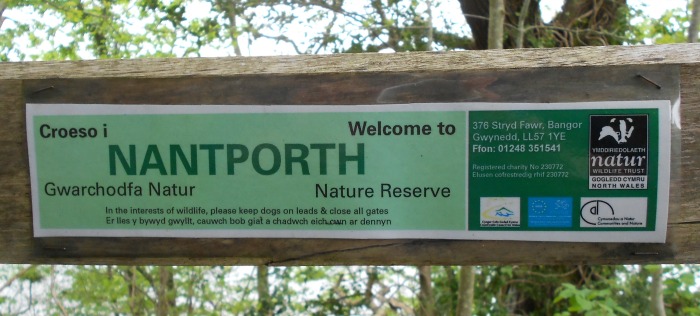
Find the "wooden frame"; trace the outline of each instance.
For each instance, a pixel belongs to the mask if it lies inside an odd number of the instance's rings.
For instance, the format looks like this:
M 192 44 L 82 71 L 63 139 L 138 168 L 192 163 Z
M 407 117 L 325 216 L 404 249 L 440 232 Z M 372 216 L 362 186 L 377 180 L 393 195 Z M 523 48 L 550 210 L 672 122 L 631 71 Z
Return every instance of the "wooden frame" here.
M 574 263 L 607 264 L 663 262 L 668 263 L 700 262 L 700 146 L 697 140 L 700 136 L 700 44 L 683 45 L 482 51 L 438 53 L 373 54 L 197 59 L 159 59 L 8 63 L 0 64 L 0 247 L 0 262 L 13 263 L 108 264 L 219 265 L 266 264 L 270 265 L 401 264 L 421 265 L 440 264 L 567 264 Z M 679 88 L 653 86 L 662 83 L 680 84 L 681 116 L 680 150 L 675 155 L 679 165 L 672 177 L 668 235 L 666 244 L 574 243 L 431 240 L 263 239 L 79 238 L 33 238 L 25 118 L 26 102 L 43 103 L 189 104 L 371 104 L 377 102 L 378 87 L 409 82 L 411 78 L 458 78 L 487 77 L 495 75 L 500 78 L 541 78 L 542 83 L 566 80 L 572 85 L 584 83 L 580 88 L 547 98 L 547 94 L 505 96 L 499 101 L 544 102 L 617 99 L 652 99 L 657 91 L 643 96 L 636 92 L 627 95 L 609 87 L 610 81 L 626 86 L 637 80 L 646 81 L 650 89 L 672 94 Z M 677 73 L 679 79 L 655 78 Z M 595 84 L 607 79 L 606 86 Z M 549 78 L 558 73 L 565 74 L 555 78 Z

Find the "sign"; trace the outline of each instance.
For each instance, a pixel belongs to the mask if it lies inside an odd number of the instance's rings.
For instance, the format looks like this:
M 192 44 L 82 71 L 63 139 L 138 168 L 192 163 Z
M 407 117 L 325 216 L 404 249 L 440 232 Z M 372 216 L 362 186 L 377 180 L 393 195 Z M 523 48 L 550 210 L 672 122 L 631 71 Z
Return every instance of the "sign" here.
M 27 123 L 35 236 L 160 237 L 205 238 L 404 238 L 624 242 L 665 242 L 670 168 L 670 105 L 668 101 L 640 101 L 554 104 L 498 104 L 484 103 L 345 106 L 157 106 L 27 104 Z

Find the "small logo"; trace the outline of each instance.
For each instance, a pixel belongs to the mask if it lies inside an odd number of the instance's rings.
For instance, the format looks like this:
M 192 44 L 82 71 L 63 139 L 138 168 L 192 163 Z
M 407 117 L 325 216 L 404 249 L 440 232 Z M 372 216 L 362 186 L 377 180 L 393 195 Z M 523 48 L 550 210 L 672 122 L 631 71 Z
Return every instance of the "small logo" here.
M 512 211 L 504 207 L 502 207 L 495 212 L 495 216 L 499 217 L 508 218 L 514 216 L 515 213 Z
M 615 215 L 613 207 L 608 203 L 602 200 L 592 200 L 582 205 L 581 210 L 581 219 L 587 223 L 591 225 L 597 225 L 597 222 L 601 215 L 609 216 L 613 216 Z
M 595 228 L 613 228 L 646 227 L 647 223 L 647 219 L 648 201 L 646 197 L 636 197 L 632 198 L 626 197 L 592 197 L 588 198 L 581 198 L 580 221 L 580 227 Z
M 520 197 L 482 197 L 480 200 L 480 227 L 520 227 Z
M 573 199 L 572 197 L 530 197 L 528 200 L 528 227 L 572 227 Z
M 648 171 L 648 117 L 645 113 L 637 115 L 590 115 L 589 154 L 589 189 L 633 189 L 642 190 L 647 189 Z

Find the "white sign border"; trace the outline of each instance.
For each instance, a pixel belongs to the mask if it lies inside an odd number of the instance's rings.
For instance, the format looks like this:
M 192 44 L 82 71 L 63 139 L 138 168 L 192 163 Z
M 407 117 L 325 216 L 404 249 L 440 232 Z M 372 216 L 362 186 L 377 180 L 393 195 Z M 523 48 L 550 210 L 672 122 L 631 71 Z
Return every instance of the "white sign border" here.
M 154 237 L 177 238 L 308 238 L 373 239 L 435 239 L 581 242 L 665 243 L 669 209 L 671 154 L 671 103 L 667 100 L 648 101 L 620 101 L 557 103 L 447 103 L 368 105 L 309 105 L 301 106 L 273 105 L 129 105 L 103 104 L 27 104 L 26 115 L 34 237 Z M 58 115 L 126 115 L 149 114 L 210 114 L 233 113 L 303 113 L 326 112 L 380 112 L 435 111 L 465 111 L 469 123 L 469 111 L 500 110 L 580 110 L 603 109 L 637 109 L 659 109 L 659 150 L 656 223 L 654 231 L 625 231 L 621 232 L 603 231 L 469 231 L 465 231 L 401 230 L 376 231 L 372 230 L 315 230 L 311 231 L 297 230 L 221 230 L 141 229 L 137 230 L 109 229 L 41 229 L 36 156 L 34 141 L 34 116 Z M 465 173 L 467 193 L 469 189 L 468 174 Z M 469 165 L 469 156 L 467 152 L 465 164 Z M 469 138 L 467 134 L 467 151 L 469 147 Z M 468 209 L 468 193 L 465 204 Z

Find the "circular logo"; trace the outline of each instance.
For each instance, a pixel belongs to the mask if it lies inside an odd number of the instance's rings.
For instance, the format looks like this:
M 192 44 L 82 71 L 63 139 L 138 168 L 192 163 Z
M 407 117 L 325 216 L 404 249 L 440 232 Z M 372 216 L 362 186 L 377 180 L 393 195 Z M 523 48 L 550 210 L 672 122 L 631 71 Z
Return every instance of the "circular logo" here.
M 614 215 L 614 210 L 610 204 L 602 200 L 593 200 L 584 204 L 581 208 L 581 218 L 587 223 L 591 225 L 597 225 L 598 219 L 600 215 Z

